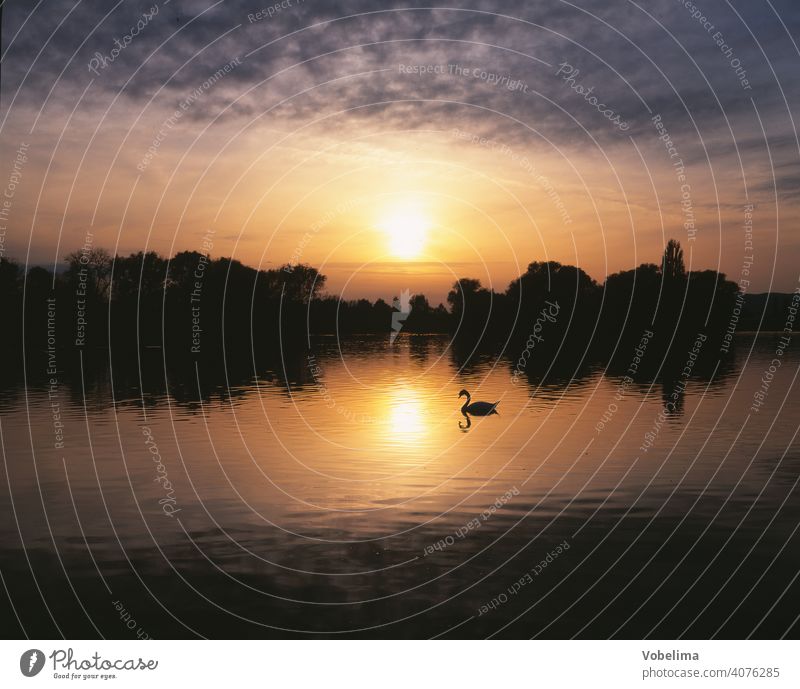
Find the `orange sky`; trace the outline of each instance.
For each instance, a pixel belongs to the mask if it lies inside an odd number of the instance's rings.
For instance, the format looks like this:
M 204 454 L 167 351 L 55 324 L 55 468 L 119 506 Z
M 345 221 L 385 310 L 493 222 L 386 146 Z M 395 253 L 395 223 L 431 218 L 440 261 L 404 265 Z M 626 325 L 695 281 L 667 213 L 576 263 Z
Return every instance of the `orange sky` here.
M 241 23 L 228 34 L 185 34 L 172 39 L 188 50 L 179 58 L 171 51 L 148 57 L 164 30 L 162 14 L 125 53 L 91 80 L 85 60 L 75 59 L 68 71 L 41 56 L 30 74 L 22 69 L 30 54 L 11 55 L 4 65 L 1 151 L 8 170 L 21 141 L 30 146 L 4 227 L 3 252 L 25 263 L 50 265 L 83 244 L 90 230 L 95 244 L 122 253 L 153 249 L 165 255 L 202 248 L 203 237 L 212 232 L 212 256 L 232 256 L 249 265 L 271 268 L 293 260 L 311 263 L 328 275 L 328 292 L 388 299 L 401 291 L 424 292 L 436 304 L 456 278 L 470 276 L 501 290 L 533 260 L 554 260 L 578 265 L 600 282 L 609 273 L 657 260 L 667 238 L 680 240 L 693 267 L 719 269 L 738 280 L 744 257 L 744 203 L 754 203 L 755 256 L 750 291 L 792 290 L 797 282 L 797 203 L 786 187 L 793 177 L 792 146 L 784 110 L 766 80 L 754 94 L 763 109 L 760 121 L 713 49 L 692 33 L 693 59 L 709 63 L 703 75 L 726 110 L 714 113 L 699 76 L 666 60 L 641 75 L 642 67 L 623 62 L 614 37 L 586 38 L 576 56 L 550 30 L 523 59 L 509 51 L 543 32 L 509 20 L 502 50 L 495 47 L 499 19 L 484 27 L 480 14 L 470 18 L 470 36 L 485 31 L 495 42 L 464 40 L 467 30 L 444 10 L 433 17 L 441 43 L 410 40 L 431 16 L 406 12 L 399 17 L 352 20 L 349 32 L 338 22 L 319 35 L 305 28 L 288 43 L 298 55 L 280 52 L 237 15 L 215 17 Z M 556 72 L 566 58 L 583 67 L 579 79 L 623 113 L 630 131 L 619 131 Z M 679 179 L 652 115 L 659 112 L 686 166 L 686 182 Z M 688 232 L 680 202 L 687 181 L 697 233 Z M 359 30 L 383 41 L 380 52 L 356 47 Z M 521 86 L 515 92 L 490 82 L 489 74 L 519 77 Z M 93 36 L 92 46 L 111 44 L 118 27 L 106 26 Z M 673 95 L 649 86 L 660 70 L 675 88 Z M 589 56 L 602 48 L 607 61 L 616 58 L 613 75 Z M 439 73 L 409 74 L 408 65 L 443 65 Z M 4 37 L 25 18 L 10 12 Z M 226 64 L 230 71 L 210 86 L 207 78 Z M 669 45 L 663 33 L 641 17 L 642 26 Z M 155 154 L 146 155 L 160 129 L 164 135 Z M 682 89 L 695 94 L 693 102 L 679 96 Z M 687 17 L 670 16 L 683 27 Z

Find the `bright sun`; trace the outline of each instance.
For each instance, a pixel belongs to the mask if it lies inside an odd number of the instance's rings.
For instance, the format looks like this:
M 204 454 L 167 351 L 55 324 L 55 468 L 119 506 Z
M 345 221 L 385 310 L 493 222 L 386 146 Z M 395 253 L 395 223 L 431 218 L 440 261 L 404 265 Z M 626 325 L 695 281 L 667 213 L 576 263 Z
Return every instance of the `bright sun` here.
M 391 253 L 400 258 L 412 258 L 418 255 L 422 251 L 429 227 L 429 221 L 421 211 L 410 209 L 403 209 L 396 211 L 384 219 L 379 226 L 388 236 Z

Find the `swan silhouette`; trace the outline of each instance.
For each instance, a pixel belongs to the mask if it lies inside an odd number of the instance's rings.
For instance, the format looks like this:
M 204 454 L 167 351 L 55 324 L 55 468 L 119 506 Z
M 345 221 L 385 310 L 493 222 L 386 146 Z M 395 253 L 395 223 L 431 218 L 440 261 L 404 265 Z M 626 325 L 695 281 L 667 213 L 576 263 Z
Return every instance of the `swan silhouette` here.
M 466 389 L 462 389 L 459 393 L 459 398 L 465 395 L 467 399 L 461 409 L 462 414 L 466 415 L 469 414 L 477 416 L 484 416 L 498 413 L 496 408 L 500 401 L 492 403 L 481 401 L 470 403 L 471 397 L 470 393 Z

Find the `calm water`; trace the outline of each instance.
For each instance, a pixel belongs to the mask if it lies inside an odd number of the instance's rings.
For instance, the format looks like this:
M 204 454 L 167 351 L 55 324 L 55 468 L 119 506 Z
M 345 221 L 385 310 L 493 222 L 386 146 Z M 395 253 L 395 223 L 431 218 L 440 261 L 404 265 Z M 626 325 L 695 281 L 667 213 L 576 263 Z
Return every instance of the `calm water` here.
M 3 610 L 5 635 L 133 637 L 139 629 L 153 637 L 281 636 L 348 633 L 371 637 L 489 636 L 606 637 L 796 636 L 799 601 L 798 407 L 796 348 L 787 351 L 758 414 L 749 408 L 774 355 L 776 338 L 741 336 L 735 361 L 710 380 L 690 379 L 676 409 L 658 419 L 675 384 L 643 383 L 626 386 L 600 369 L 511 384 L 511 364 L 490 357 L 462 368 L 445 338 L 418 336 L 387 340 L 314 341 L 312 360 L 295 354 L 291 362 L 228 380 L 191 367 L 164 386 L 159 351 L 146 354 L 147 378 L 85 362 L 86 376 L 60 374 L 52 398 L 41 378 L 6 385 L 0 393 L 5 478 L 0 496 L 0 566 L 14 605 Z M 500 402 L 500 414 L 464 423 L 457 394 L 464 386 L 478 399 Z

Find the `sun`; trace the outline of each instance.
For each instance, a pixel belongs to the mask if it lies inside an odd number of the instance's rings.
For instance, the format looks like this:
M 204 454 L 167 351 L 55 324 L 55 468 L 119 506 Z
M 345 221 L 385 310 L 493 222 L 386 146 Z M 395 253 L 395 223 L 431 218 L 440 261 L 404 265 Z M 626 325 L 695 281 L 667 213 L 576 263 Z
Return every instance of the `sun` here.
M 379 223 L 379 227 L 387 236 L 391 253 L 397 257 L 405 259 L 413 258 L 419 255 L 423 249 L 430 225 L 428 218 L 420 211 L 416 209 L 406 208 L 396 210 L 389 214 Z

